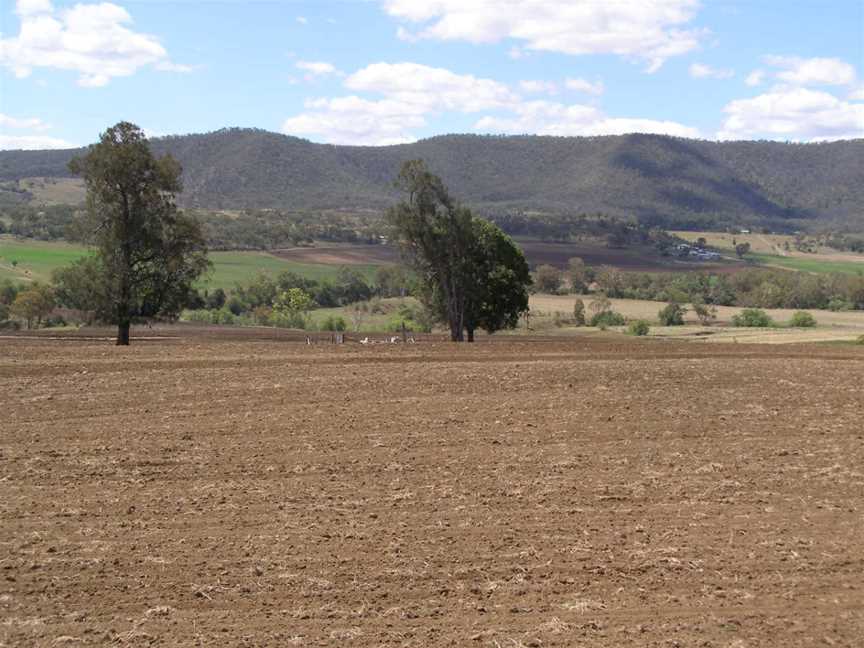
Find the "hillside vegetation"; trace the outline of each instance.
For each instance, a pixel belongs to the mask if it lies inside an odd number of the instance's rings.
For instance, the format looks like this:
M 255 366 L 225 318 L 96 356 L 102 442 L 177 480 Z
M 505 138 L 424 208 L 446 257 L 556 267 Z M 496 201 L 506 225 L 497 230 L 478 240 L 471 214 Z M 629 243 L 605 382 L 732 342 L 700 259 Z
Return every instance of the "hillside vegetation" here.
M 381 209 L 395 202 L 394 178 L 403 160 L 422 158 L 462 200 L 487 214 L 536 210 L 549 213 L 603 213 L 613 216 L 636 216 L 645 224 L 686 229 L 715 228 L 732 225 L 759 225 L 778 230 L 797 230 L 820 223 L 864 229 L 864 139 L 816 144 L 794 144 L 771 142 L 714 142 L 641 134 L 618 136 L 575 137 L 447 135 L 399 146 L 369 147 L 324 145 L 260 130 L 227 129 L 211 133 L 162 138 L 151 141 L 155 153 L 171 152 L 183 165 L 185 188 L 180 200 L 184 206 L 214 209 L 274 208 L 303 209 Z M 0 180 L 6 199 L 27 197 L 26 178 L 68 178 L 67 162 L 83 151 L 0 151 Z

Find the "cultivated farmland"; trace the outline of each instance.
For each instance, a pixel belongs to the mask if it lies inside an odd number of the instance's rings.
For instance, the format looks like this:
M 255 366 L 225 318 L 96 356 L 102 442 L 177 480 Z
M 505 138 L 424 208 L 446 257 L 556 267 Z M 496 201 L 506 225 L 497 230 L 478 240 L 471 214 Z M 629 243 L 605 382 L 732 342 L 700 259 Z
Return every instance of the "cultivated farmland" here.
M 88 336 L 13 335 L 0 339 L 0 389 L 5 396 L 0 441 L 0 645 L 393 646 L 856 646 L 864 634 L 864 431 L 864 349 L 857 347 L 698 345 L 661 341 L 503 338 L 457 347 L 428 338 L 413 345 L 302 345 L 283 330 L 156 328 L 133 333 L 133 346 L 122 349 Z

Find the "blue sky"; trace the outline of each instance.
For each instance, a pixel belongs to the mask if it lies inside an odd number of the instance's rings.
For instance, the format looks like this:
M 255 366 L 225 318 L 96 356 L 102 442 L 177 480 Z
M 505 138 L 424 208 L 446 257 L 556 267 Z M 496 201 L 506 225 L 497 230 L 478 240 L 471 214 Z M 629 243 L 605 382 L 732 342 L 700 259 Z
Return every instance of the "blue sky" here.
M 864 8 L 862 0 L 716 2 L 689 0 L 567 0 L 393 0 L 296 2 L 275 0 L 265 2 L 164 0 L 102 2 L 46 0 L 0 0 L 0 148 L 54 148 L 91 143 L 106 127 L 121 120 L 135 121 L 153 136 L 210 131 L 229 126 L 255 127 L 324 142 L 369 145 L 404 142 L 449 132 L 578 135 L 654 132 L 709 139 L 765 139 L 811 141 L 864 137 Z

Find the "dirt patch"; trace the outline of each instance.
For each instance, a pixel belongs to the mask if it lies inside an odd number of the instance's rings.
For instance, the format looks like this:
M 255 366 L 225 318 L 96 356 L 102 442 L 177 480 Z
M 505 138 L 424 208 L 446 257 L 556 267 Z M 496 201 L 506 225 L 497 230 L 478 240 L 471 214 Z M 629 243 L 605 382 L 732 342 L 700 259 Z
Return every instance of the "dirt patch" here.
M 598 245 L 574 243 L 559 243 L 530 240 L 517 240 L 530 265 L 548 264 L 563 268 L 567 267 L 570 257 L 581 257 L 589 267 L 607 265 L 629 271 L 650 272 L 681 272 L 693 270 L 716 272 L 733 272 L 744 266 L 737 263 L 692 263 L 669 257 L 662 257 L 647 249 L 611 249 Z M 294 248 L 271 251 L 274 255 L 294 262 L 334 265 L 374 265 L 399 263 L 399 253 L 395 248 L 381 245 L 326 245 L 322 246 Z
M 459 347 L 429 339 L 412 346 L 308 346 L 242 330 L 230 337 L 183 327 L 169 339 L 120 349 L 95 340 L 4 339 L 0 345 L 0 393 L 5 394 L 0 448 L 0 645 L 437 646 L 854 646 L 863 634 L 864 395 L 860 389 L 864 351 L 799 346 L 697 345 L 672 342 L 496 339 Z
M 395 248 L 381 245 L 335 245 L 331 246 L 301 247 L 277 250 L 270 252 L 275 256 L 296 262 L 331 265 L 376 265 L 395 264 L 399 262 L 399 254 Z

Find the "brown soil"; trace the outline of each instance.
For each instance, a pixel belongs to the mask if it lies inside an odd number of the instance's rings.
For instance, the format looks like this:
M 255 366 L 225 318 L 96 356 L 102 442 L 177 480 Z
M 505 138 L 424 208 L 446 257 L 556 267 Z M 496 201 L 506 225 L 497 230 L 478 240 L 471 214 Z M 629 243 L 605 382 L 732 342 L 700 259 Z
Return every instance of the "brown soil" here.
M 394 264 L 399 263 L 399 254 L 395 248 L 381 245 L 334 245 L 330 246 L 302 247 L 276 250 L 270 252 L 275 256 L 296 262 L 332 265 L 361 265 Z
M 312 345 L 274 339 L 268 331 L 187 330 L 157 329 L 128 348 L 114 348 L 97 333 L 67 339 L 12 335 L 0 341 L 0 645 L 327 646 L 713 646 L 858 646 L 864 633 L 864 351 L 853 347 L 702 346 L 653 341 L 502 339 L 458 347 L 429 338 L 414 345 Z
M 530 240 L 518 240 L 531 267 L 545 263 L 566 269 L 570 258 L 579 256 L 587 265 L 596 267 L 607 265 L 627 271 L 650 272 L 681 272 L 693 270 L 726 273 L 739 271 L 746 264 L 733 262 L 718 263 L 690 262 L 670 257 L 661 257 L 652 250 L 631 248 L 619 249 L 610 249 L 603 246 L 577 243 L 559 243 Z M 399 255 L 395 248 L 379 245 L 324 245 L 324 246 L 292 248 L 272 251 L 274 255 L 295 262 L 335 265 L 394 264 L 399 262 Z

